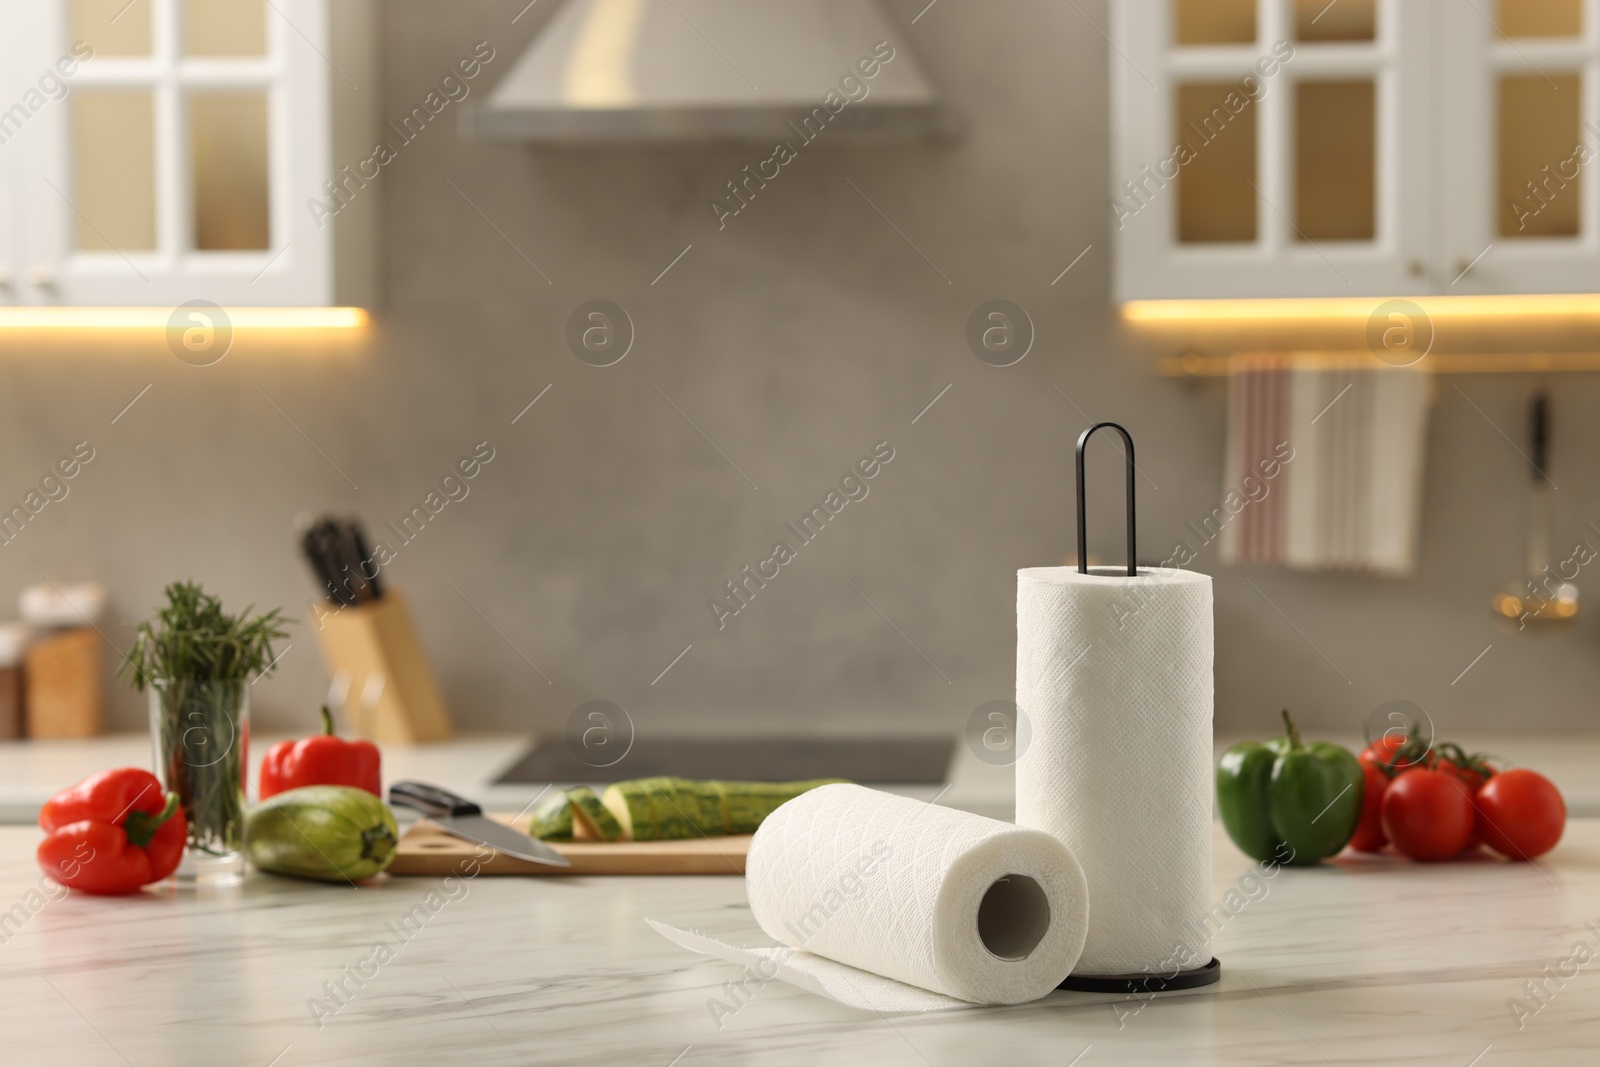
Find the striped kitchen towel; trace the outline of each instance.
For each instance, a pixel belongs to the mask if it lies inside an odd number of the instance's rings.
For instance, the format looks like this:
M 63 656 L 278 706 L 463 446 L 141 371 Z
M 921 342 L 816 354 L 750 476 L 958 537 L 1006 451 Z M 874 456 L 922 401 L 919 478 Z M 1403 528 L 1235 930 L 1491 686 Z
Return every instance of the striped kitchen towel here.
M 1223 562 L 1270 564 L 1302 569 L 1405 575 L 1414 571 L 1420 519 L 1424 452 L 1431 387 L 1426 371 L 1388 366 L 1365 354 L 1270 354 L 1235 357 L 1231 379 L 1229 423 L 1223 506 L 1211 518 L 1227 520 L 1220 530 Z

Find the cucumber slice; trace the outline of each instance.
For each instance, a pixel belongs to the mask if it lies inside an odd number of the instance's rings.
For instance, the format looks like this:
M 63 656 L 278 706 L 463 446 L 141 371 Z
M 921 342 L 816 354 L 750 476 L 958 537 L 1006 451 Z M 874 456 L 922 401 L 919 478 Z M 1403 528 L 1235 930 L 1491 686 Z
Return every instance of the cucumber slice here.
M 565 792 L 554 792 L 543 800 L 534 811 L 530 827 L 531 836 L 544 840 L 571 841 L 574 835 L 574 820 L 572 803 Z
M 572 811 L 574 837 L 583 840 L 613 841 L 622 836 L 622 828 L 616 817 L 602 803 L 599 797 L 588 787 L 579 786 L 565 791 Z

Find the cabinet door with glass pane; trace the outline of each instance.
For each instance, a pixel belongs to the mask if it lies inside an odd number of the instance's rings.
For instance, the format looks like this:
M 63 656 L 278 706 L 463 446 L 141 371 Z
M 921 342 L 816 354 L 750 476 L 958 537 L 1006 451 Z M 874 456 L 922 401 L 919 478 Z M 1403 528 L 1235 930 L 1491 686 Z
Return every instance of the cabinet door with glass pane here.
M 1473 4 L 1452 5 L 1449 46 L 1444 55 L 1446 91 L 1441 123 L 1446 133 L 1445 213 L 1438 244 L 1448 274 L 1446 291 L 1472 293 L 1593 291 L 1600 288 L 1600 0 L 1478 0 Z
M 13 106 L 22 99 L 25 83 L 20 73 L 24 69 L 22 43 L 15 34 L 0 34 L 0 307 L 14 303 L 16 290 L 20 283 L 18 250 L 20 215 L 13 190 L 21 170 L 21 146 L 18 140 L 22 132 Z M 9 16 L 9 7 L 17 0 L 0 0 L 0 20 Z M 31 114 L 24 105 L 23 114 Z
M 1212 297 L 1369 295 L 1428 291 L 1432 283 L 1428 215 L 1435 156 L 1428 117 L 1433 5 L 1415 0 L 1121 0 L 1112 4 L 1113 167 L 1111 213 L 1117 247 L 1116 288 L 1119 299 Z
M 303 205 L 331 175 L 332 80 L 343 76 L 332 64 L 327 0 L 13 0 L 3 11 L 9 26 L 29 40 L 27 69 L 62 71 L 63 93 L 29 116 L 24 170 L 12 195 L 23 203 L 23 279 L 13 292 L 19 304 L 172 305 L 200 298 L 226 305 L 326 305 L 336 302 L 333 227 L 319 227 Z

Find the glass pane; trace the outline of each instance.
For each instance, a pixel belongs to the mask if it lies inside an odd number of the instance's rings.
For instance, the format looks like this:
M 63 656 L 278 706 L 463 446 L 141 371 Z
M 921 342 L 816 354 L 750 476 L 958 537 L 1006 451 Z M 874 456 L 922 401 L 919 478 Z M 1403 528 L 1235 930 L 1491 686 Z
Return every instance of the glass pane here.
M 123 92 L 80 89 L 73 94 L 74 106 L 72 144 L 77 249 L 88 251 L 114 251 L 153 250 L 156 246 L 156 228 L 153 100 L 149 92 Z
M 266 52 L 266 0 L 184 0 L 186 51 L 190 56 L 263 56 Z
M 1300 240 L 1371 240 L 1375 234 L 1375 84 L 1370 80 L 1348 81 L 1304 81 L 1296 86 L 1296 222 Z
M 147 56 L 151 54 L 151 1 L 146 0 L 72 0 L 70 12 L 72 39 L 87 41 L 99 56 Z
M 1188 242 L 1251 241 L 1256 239 L 1256 192 L 1253 184 L 1256 172 L 1256 113 L 1258 109 L 1234 82 L 1181 84 L 1177 87 L 1175 137 L 1179 170 L 1178 240 Z
M 1536 75 L 1501 77 L 1499 89 L 1499 168 L 1500 234 L 1504 237 L 1575 236 L 1579 231 L 1580 188 L 1576 180 L 1580 167 L 1591 155 L 1580 142 L 1581 78 L 1578 74 L 1553 74 L 1548 78 Z
M 1498 0 L 1498 27 L 1506 37 L 1565 37 L 1580 36 L 1582 28 L 1582 0 Z
M 1375 39 L 1376 23 L 1376 0 L 1296 0 L 1295 20 L 1297 38 L 1302 41 L 1370 41 Z
M 1174 41 L 1181 45 L 1252 43 L 1256 40 L 1256 0 L 1173 0 Z
M 194 198 L 194 248 L 202 250 L 257 250 L 269 248 L 267 97 L 264 93 L 199 93 L 190 98 L 191 175 Z

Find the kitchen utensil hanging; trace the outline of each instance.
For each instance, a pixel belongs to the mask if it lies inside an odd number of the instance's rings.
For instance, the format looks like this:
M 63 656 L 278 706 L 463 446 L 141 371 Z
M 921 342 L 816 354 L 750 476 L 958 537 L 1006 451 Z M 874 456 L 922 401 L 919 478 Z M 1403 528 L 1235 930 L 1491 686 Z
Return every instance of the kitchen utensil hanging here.
M 1543 388 L 1533 395 L 1529 413 L 1530 481 L 1527 516 L 1528 550 L 1525 578 L 1508 584 L 1493 596 L 1491 606 L 1496 613 L 1518 622 L 1520 630 L 1530 623 L 1544 625 L 1568 621 L 1578 613 L 1579 587 L 1552 568 L 1549 550 L 1549 494 L 1554 484 L 1548 476 L 1551 429 L 1549 395 Z

